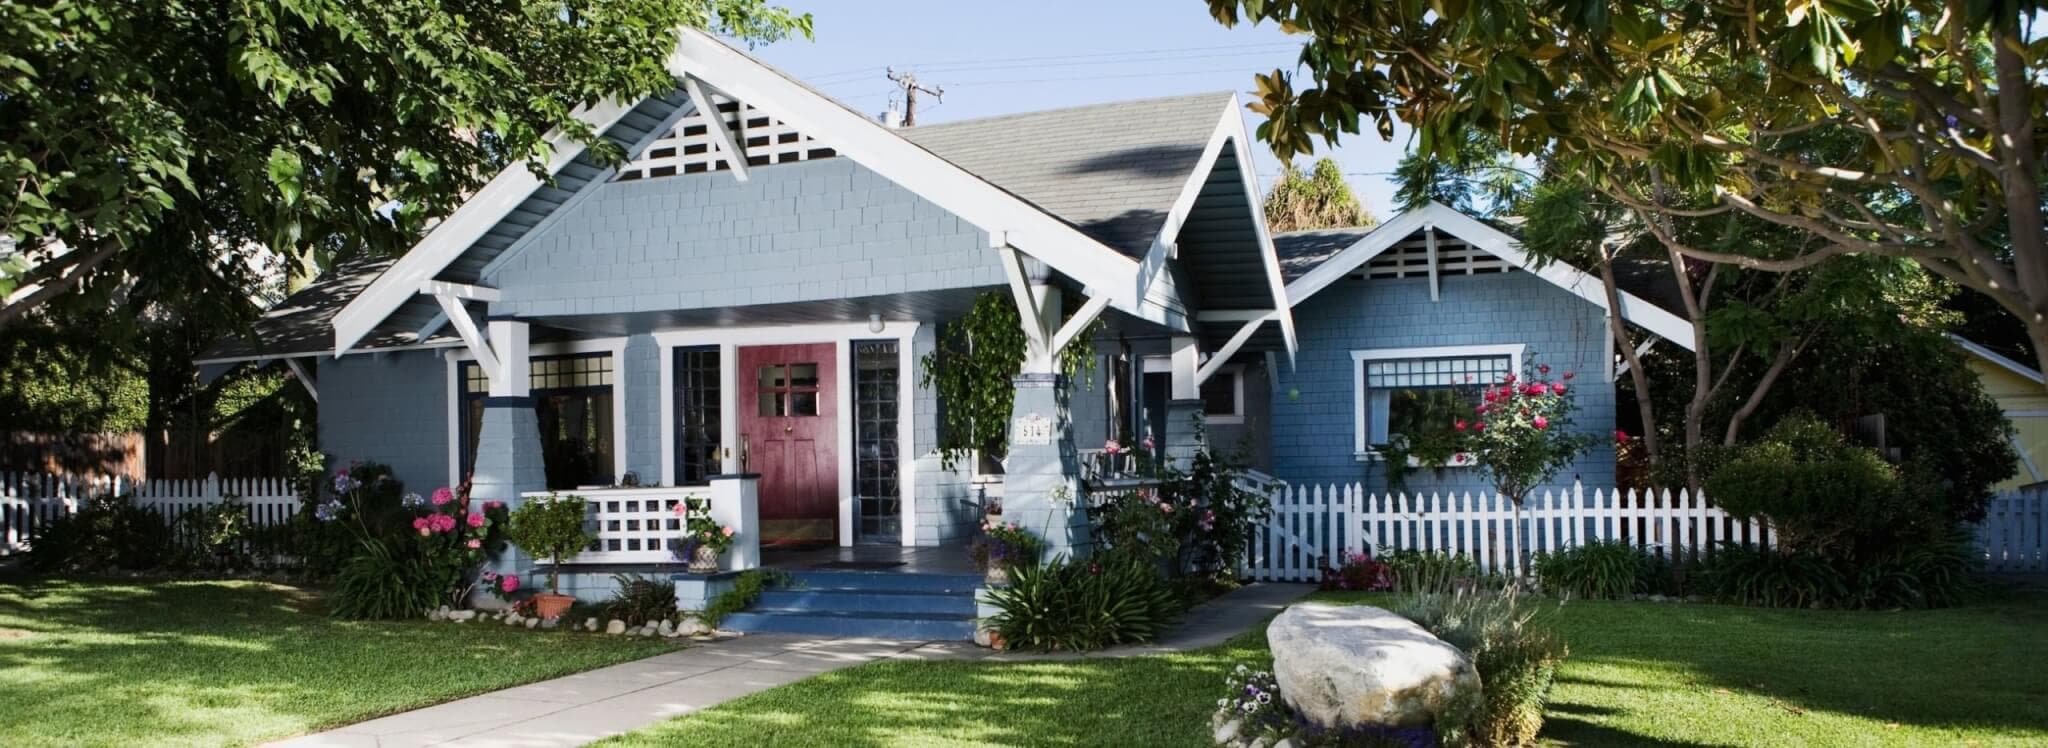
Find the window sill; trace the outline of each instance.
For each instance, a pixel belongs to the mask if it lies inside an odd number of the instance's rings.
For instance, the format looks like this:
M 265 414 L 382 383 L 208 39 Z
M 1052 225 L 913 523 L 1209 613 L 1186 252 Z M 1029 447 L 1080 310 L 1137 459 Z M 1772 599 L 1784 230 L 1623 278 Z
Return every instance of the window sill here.
M 1475 458 L 1469 453 L 1459 453 L 1440 465 L 1427 465 L 1413 456 L 1407 457 L 1407 464 L 1409 468 L 1431 467 L 1435 469 L 1456 469 L 1476 467 Z M 1355 459 L 1360 462 L 1385 462 L 1385 456 L 1374 449 L 1355 453 Z

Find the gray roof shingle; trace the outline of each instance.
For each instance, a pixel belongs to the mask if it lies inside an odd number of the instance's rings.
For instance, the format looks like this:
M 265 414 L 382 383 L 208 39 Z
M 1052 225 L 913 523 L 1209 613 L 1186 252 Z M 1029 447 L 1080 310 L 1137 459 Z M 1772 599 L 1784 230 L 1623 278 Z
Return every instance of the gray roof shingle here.
M 1272 237 L 1284 282 L 1291 283 L 1314 269 L 1371 233 L 1374 227 L 1343 227 L 1337 228 L 1276 233 Z
M 1034 205 L 1120 252 L 1140 258 L 1148 251 L 1233 98 L 1227 91 L 1057 109 L 916 127 L 899 131 L 906 139 Z

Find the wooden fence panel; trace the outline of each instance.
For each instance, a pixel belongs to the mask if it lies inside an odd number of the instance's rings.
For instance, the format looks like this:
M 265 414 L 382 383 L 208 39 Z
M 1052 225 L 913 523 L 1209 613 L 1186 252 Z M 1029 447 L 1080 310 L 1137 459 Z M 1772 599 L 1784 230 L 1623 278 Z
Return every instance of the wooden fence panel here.
M 128 495 L 135 505 L 157 513 L 166 524 L 175 528 L 178 518 L 187 511 L 219 505 L 231 497 L 239 500 L 253 528 L 273 527 L 290 522 L 302 503 L 288 480 L 280 478 L 248 478 L 223 480 L 213 476 L 200 480 L 151 480 L 137 484 L 123 477 L 88 477 L 42 473 L 0 473 L 0 529 L 4 529 L 4 540 L 0 540 L 0 556 L 25 551 L 40 532 L 58 519 L 73 515 L 96 495 Z M 191 538 L 179 538 L 179 542 L 189 542 Z

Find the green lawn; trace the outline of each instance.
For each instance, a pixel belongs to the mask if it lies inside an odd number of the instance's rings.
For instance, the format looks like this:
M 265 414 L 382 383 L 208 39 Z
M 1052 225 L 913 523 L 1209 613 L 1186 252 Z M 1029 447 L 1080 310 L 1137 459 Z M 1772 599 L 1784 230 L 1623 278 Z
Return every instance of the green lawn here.
M 328 619 L 317 595 L 297 588 L 253 582 L 148 581 L 41 581 L 0 584 L 0 706 L 0 746 L 246 744 L 336 726 L 406 709 L 647 656 L 677 648 L 667 641 L 528 631 L 494 623 L 350 622 Z
M 1574 602 L 1555 613 L 1573 652 L 1557 686 L 1543 738 L 1557 745 L 2040 745 L 2048 742 L 2048 595 L 2035 594 L 1956 610 L 1911 612 L 1769 611 L 1720 606 Z M 1238 662 L 1268 662 L 1262 632 L 1254 632 L 1217 648 L 1175 656 L 1046 663 L 880 663 L 839 671 L 761 693 L 617 739 L 611 746 L 674 745 L 1207 745 L 1206 726 L 1226 670 Z

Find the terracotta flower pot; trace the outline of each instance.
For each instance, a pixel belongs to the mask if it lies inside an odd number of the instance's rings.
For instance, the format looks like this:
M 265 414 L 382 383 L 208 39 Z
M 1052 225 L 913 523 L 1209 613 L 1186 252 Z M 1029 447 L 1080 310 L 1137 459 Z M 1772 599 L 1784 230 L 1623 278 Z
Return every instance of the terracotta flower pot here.
M 698 545 L 693 550 L 688 568 L 689 573 L 702 574 L 709 574 L 716 573 L 719 569 L 719 551 L 708 545 Z
M 535 611 L 542 620 L 559 620 L 571 607 L 575 601 L 575 597 L 551 593 L 540 593 L 533 597 Z

